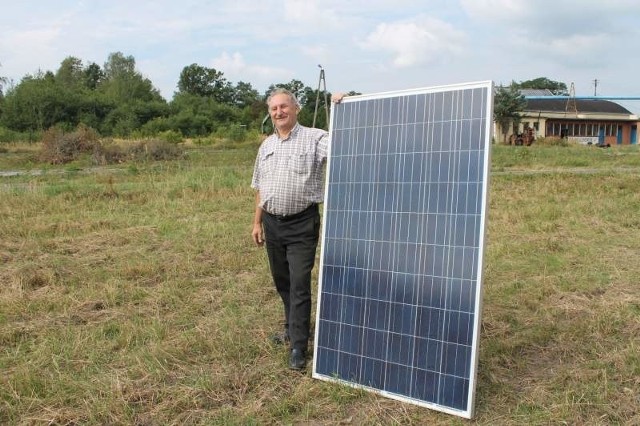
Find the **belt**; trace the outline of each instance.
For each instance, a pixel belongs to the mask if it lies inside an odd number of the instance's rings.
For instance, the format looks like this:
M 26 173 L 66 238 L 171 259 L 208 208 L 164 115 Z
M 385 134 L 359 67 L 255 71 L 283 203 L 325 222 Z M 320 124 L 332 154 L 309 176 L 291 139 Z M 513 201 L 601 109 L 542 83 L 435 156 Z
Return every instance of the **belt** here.
M 300 218 L 313 211 L 318 212 L 318 204 L 313 203 L 308 207 L 301 211 L 293 214 L 287 215 L 278 215 L 270 213 L 265 210 L 264 213 L 273 218 L 279 221 L 288 221 Z

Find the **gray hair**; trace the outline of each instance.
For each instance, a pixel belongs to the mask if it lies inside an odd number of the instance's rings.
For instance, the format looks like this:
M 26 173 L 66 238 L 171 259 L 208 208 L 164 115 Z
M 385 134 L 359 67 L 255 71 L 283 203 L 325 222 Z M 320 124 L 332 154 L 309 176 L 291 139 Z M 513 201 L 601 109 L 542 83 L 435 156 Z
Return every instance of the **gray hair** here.
M 288 96 L 293 103 L 298 109 L 302 107 L 301 106 L 298 100 L 294 94 L 290 91 L 287 89 L 280 87 L 276 87 L 278 88 L 273 89 L 268 96 L 266 102 L 268 106 L 271 100 L 274 96 L 282 94 Z

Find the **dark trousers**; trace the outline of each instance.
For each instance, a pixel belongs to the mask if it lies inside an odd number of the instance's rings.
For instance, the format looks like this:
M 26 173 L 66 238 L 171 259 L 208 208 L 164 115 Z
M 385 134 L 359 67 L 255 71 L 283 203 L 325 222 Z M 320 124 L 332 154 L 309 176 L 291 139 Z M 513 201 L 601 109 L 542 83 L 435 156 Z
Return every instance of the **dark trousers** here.
M 263 224 L 270 267 L 275 286 L 282 300 L 284 307 L 285 326 L 289 333 L 291 348 L 307 350 L 310 331 L 311 299 L 311 273 L 314 265 L 317 245 L 319 239 L 320 219 L 318 206 L 314 205 L 306 210 L 292 217 L 279 218 L 268 213 L 263 214 Z

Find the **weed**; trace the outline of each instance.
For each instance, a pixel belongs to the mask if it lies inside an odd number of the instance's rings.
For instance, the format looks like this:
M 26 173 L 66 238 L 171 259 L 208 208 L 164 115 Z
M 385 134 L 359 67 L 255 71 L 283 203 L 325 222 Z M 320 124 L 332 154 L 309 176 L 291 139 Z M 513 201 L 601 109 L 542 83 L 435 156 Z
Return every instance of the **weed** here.
M 42 139 L 42 148 L 40 156 L 41 161 L 51 164 L 63 164 L 68 163 L 77 158 L 80 154 L 92 151 L 98 139 L 97 133 L 93 129 L 80 124 L 74 132 L 66 132 L 59 128 L 53 127 L 45 132 Z

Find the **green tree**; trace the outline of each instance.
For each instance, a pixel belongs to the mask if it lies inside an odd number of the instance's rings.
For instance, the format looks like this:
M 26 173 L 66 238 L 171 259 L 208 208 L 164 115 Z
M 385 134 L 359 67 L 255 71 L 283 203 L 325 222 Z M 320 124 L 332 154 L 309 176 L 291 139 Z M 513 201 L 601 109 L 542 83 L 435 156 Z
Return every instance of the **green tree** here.
M 266 108 L 263 99 L 260 95 L 257 90 L 253 89 L 250 83 L 241 82 L 237 83 L 234 89 L 232 105 L 240 109 L 241 109 L 241 123 L 250 128 L 259 128 L 260 121 L 264 115 Z
M 234 105 L 240 108 L 244 108 L 252 105 L 256 101 L 261 101 L 258 91 L 253 88 L 250 83 L 239 81 L 233 90 L 233 96 L 232 100 Z
M 62 61 L 59 68 L 56 73 L 55 76 L 56 83 L 70 89 L 77 89 L 84 86 L 83 66 L 81 60 L 73 56 L 69 56 Z
M 306 126 L 311 126 L 314 122 L 314 115 L 316 115 L 315 126 L 317 128 L 328 130 L 328 126 L 326 108 L 331 108 L 327 103 L 327 99 L 330 99 L 331 95 L 329 92 L 325 94 L 322 90 L 318 95 L 318 91 L 309 87 L 306 87 L 303 96 L 306 102 L 302 107 L 299 116 L 299 122 Z M 319 94 L 317 114 L 316 113 L 316 100 Z
M 179 93 L 185 93 L 198 96 L 208 97 L 212 97 L 220 100 L 227 82 L 222 72 L 193 63 L 191 65 L 184 67 L 180 74 L 178 85 Z
M 568 95 L 568 90 L 566 84 L 564 83 L 551 80 L 545 77 L 540 77 L 535 79 L 530 80 L 522 81 L 518 83 L 511 83 L 516 85 L 517 88 L 522 89 L 546 89 L 551 91 L 555 95 Z
M 55 83 L 64 94 L 65 99 L 69 101 L 67 105 L 67 114 L 71 120 L 68 125 L 74 128 L 81 123 L 96 129 L 102 128 L 105 119 L 115 107 L 114 103 L 108 101 L 104 94 L 94 91 L 105 75 L 97 64 L 91 63 L 85 68 L 79 58 L 69 56 L 63 60 L 55 75 Z
M 293 79 L 288 83 L 281 83 L 273 85 L 270 85 L 265 94 L 265 100 L 274 89 L 279 88 L 283 88 L 288 90 L 293 93 L 296 97 L 301 106 L 301 107 L 305 105 L 307 101 L 306 95 L 308 90 L 312 90 L 307 86 L 305 86 L 303 82 L 299 80 Z
M 105 78 L 105 74 L 98 64 L 94 63 L 90 63 L 83 71 L 84 86 L 91 90 L 95 90 Z
M 10 129 L 20 131 L 39 131 L 44 130 L 58 123 L 67 123 L 73 121 L 69 106 L 76 102 L 56 84 L 54 75 L 50 72 L 44 73 L 40 72 L 34 76 L 26 75 L 17 86 L 6 95 L 5 108 L 2 118 L 2 123 Z
M 521 117 L 521 113 L 524 109 L 526 105 L 526 100 L 520 93 L 518 86 L 514 82 L 510 86 L 506 87 L 502 86 L 498 88 L 494 98 L 494 121 L 499 124 L 503 137 L 503 142 L 506 143 L 506 139 L 510 126 L 519 124 Z
M 1 120 L 3 110 L 4 102 L 4 86 L 7 82 L 7 78 L 3 76 L 0 75 L 0 118 Z M 1 63 L 0 66 L 1 68 Z
M 4 94 L 4 87 L 8 82 L 8 78 L 1 75 L 0 76 L 0 96 L 1 98 Z M 0 68 L 2 66 L 1 62 L 0 64 Z
M 95 67 L 85 72 L 93 77 L 88 81 L 97 82 L 97 91 L 105 96 L 103 101 L 108 104 L 112 104 L 114 108 L 106 115 L 100 129 L 101 133 L 125 136 L 154 118 L 168 113 L 168 107 L 165 101 L 149 79 L 142 76 L 136 69 L 134 56 L 126 56 L 119 52 L 110 54 L 103 68 L 104 78 Z
M 102 92 L 117 103 L 127 103 L 136 100 L 150 101 L 163 99 L 160 94 L 149 79 L 142 76 L 135 68 L 135 59 L 131 56 L 125 56 L 120 52 L 110 53 L 107 61 L 104 65 L 104 79 L 99 87 Z

